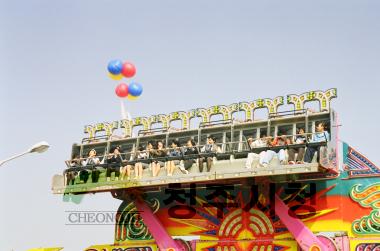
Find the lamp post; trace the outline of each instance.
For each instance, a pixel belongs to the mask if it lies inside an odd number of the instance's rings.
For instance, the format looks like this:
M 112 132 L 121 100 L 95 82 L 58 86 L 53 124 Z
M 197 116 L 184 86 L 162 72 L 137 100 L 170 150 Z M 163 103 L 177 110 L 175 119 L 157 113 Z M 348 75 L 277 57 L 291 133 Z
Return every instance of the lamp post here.
M 7 159 L 0 161 L 0 166 L 1 166 L 5 163 L 16 158 L 20 157 L 29 153 L 42 153 L 46 151 L 50 146 L 46 141 L 42 141 L 34 145 L 26 151 L 19 154 L 13 156 Z

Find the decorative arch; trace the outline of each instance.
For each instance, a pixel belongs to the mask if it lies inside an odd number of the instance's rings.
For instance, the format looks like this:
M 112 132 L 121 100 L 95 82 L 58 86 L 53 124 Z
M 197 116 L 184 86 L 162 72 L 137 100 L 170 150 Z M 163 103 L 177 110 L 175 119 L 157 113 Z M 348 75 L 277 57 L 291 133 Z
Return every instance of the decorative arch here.
M 224 120 L 228 120 L 232 118 L 232 113 L 238 110 L 237 109 L 233 104 L 228 106 L 222 105 L 216 105 L 209 108 L 208 109 L 209 119 L 210 121 L 210 117 L 213 115 L 221 114 L 222 115 Z
M 245 113 L 245 121 L 249 121 L 253 120 L 253 115 L 252 110 L 253 112 L 253 107 L 250 105 L 253 103 L 249 102 L 240 102 L 239 105 L 239 109 L 240 111 L 244 111 Z
M 287 103 L 289 104 L 293 104 L 295 108 L 296 111 L 303 110 L 305 105 L 305 103 L 312 101 L 319 101 L 320 107 L 320 111 L 329 111 L 330 109 L 330 100 L 337 97 L 337 90 L 335 87 L 324 92 L 322 91 L 316 90 L 318 91 L 312 91 L 301 94 L 302 95 L 291 94 L 287 96 Z
M 196 117 L 196 109 L 193 109 L 187 112 L 186 113 L 187 118 L 186 123 L 183 123 L 183 128 L 186 129 L 184 128 L 190 129 L 190 122 L 192 118 Z
M 278 109 L 278 107 L 284 104 L 284 98 L 281 96 L 271 99 L 267 98 L 263 99 L 258 99 L 252 102 L 241 102 L 238 104 L 239 108 L 240 111 L 244 111 L 245 113 L 245 120 L 248 121 L 253 120 L 253 113 L 256 109 L 260 109 L 267 108 L 269 113 L 277 113 Z
M 227 106 L 225 105 L 218 105 L 212 106 L 206 109 L 207 108 L 198 108 L 197 111 L 197 116 L 201 117 L 202 118 L 202 122 L 210 122 L 210 119 L 212 115 L 222 114 L 224 120 L 228 120 L 232 118 L 232 114 L 235 112 L 239 111 L 239 106 L 238 102 Z
M 182 129 L 184 129 L 184 130 L 189 128 L 190 120 L 193 116 L 194 118 L 194 113 L 181 111 L 176 111 L 178 112 L 173 112 L 168 115 L 169 123 L 173 121 L 180 120 L 182 123 Z
M 96 127 L 92 125 L 86 125 L 84 129 L 84 133 L 87 134 L 88 134 L 88 138 L 91 139 L 93 139 L 95 137 Z
M 97 132 L 104 131 L 107 136 L 111 136 L 114 130 L 120 126 L 120 128 L 124 128 L 123 132 L 126 137 L 132 137 L 132 132 L 134 126 L 143 126 L 143 130 L 150 130 L 152 123 L 156 123 L 161 122 L 164 128 L 169 128 L 171 120 L 182 120 L 182 129 L 189 129 L 191 119 L 195 117 L 200 117 L 202 123 L 210 122 L 211 115 L 222 114 L 224 120 L 232 119 L 234 113 L 240 111 L 245 111 L 245 121 L 249 121 L 254 119 L 254 111 L 258 109 L 268 108 L 269 114 L 278 112 L 278 107 L 284 104 L 284 97 L 280 96 L 273 99 L 266 98 L 264 99 L 258 99 L 252 102 L 246 102 L 234 103 L 230 105 L 218 105 L 207 108 L 200 108 L 191 110 L 186 112 L 184 111 L 173 112 L 168 115 L 163 114 L 155 115 L 148 117 L 138 117 L 131 120 L 121 120 L 119 124 L 117 121 L 109 123 L 106 122 L 93 125 L 89 125 L 85 126 L 84 131 L 88 136 L 89 139 L 93 139 L 96 135 Z M 319 101 L 321 111 L 330 111 L 330 100 L 337 97 L 337 90 L 335 87 L 324 92 L 322 91 L 313 91 L 304 93 L 299 95 L 291 94 L 287 96 L 287 103 L 295 105 L 295 112 L 305 108 L 305 103 L 312 101 Z
M 234 103 L 229 105 L 228 104 L 229 115 L 230 117 L 228 118 L 232 119 L 234 113 L 239 112 L 239 103 Z
M 277 97 L 273 99 L 269 99 L 269 98 L 264 99 L 264 107 L 267 107 L 270 114 L 271 113 L 277 113 L 278 111 L 278 107 L 284 104 L 284 97 L 280 96 Z
M 208 113 L 208 109 L 203 108 L 200 108 L 196 109 L 196 116 L 201 117 L 202 122 L 205 123 L 209 122 L 210 116 L 209 111 Z
M 88 138 L 91 139 L 93 139 L 96 135 L 96 133 L 104 131 L 106 136 L 111 136 L 114 130 L 116 130 L 119 126 L 119 122 L 117 121 L 113 121 L 115 122 L 108 122 L 98 123 L 94 125 L 86 125 L 84 129 L 84 132 L 88 134 Z
M 169 119 L 169 115 L 161 114 L 157 115 L 150 116 L 148 119 L 149 123 L 149 128 L 151 128 L 152 124 L 155 123 L 162 123 L 163 128 L 169 128 L 170 121 Z
M 125 120 L 121 120 L 121 128 L 123 128 L 123 133 L 125 137 L 132 137 L 133 122 L 132 120 L 124 119 Z
M 133 128 L 133 127 L 137 126 L 142 125 L 144 130 L 149 130 L 150 128 L 150 126 L 149 119 L 145 117 L 138 117 L 133 119 L 132 120 L 132 130 Z
M 138 118 L 134 118 L 131 120 L 125 119 L 121 121 L 121 128 L 123 128 L 125 137 L 132 137 L 132 131 L 135 126 L 139 126 L 141 125 L 143 126 L 143 130 L 149 130 L 150 128 L 150 124 L 148 118 L 144 117 L 136 117 Z

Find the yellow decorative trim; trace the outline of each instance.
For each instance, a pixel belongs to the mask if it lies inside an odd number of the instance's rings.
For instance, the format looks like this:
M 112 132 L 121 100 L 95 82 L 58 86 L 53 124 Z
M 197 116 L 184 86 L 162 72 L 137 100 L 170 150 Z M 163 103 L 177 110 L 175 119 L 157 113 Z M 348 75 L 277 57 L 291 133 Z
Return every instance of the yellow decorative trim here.
M 222 114 L 224 120 L 232 119 L 234 113 L 240 111 L 245 111 L 245 121 L 250 121 L 254 119 L 253 113 L 257 109 L 268 109 L 268 113 L 277 113 L 279 106 L 284 105 L 284 97 L 280 96 L 273 99 L 266 98 L 264 99 L 258 99 L 252 102 L 245 102 L 235 103 L 228 105 L 217 105 L 206 108 L 199 108 L 187 111 L 183 111 L 173 112 L 167 115 L 163 114 L 155 115 L 148 117 L 138 117 L 131 120 L 121 120 L 120 123 L 116 121 L 110 123 L 106 122 L 93 125 L 86 125 L 84 131 L 88 136 L 89 139 L 93 139 L 96 135 L 97 132 L 105 131 L 106 136 L 112 135 L 113 131 L 119 127 L 123 129 L 124 137 L 131 137 L 132 135 L 133 127 L 142 125 L 144 130 L 149 130 L 153 123 L 159 123 L 161 122 L 164 128 L 169 128 L 171 121 L 182 120 L 182 130 L 190 129 L 190 120 L 195 117 L 200 117 L 203 123 L 209 123 L 212 115 Z M 330 100 L 337 97 L 337 89 L 333 88 L 324 92 L 322 91 L 312 91 L 297 95 L 293 94 L 287 95 L 287 104 L 293 104 L 296 111 L 304 109 L 305 102 L 306 103 L 317 99 L 320 103 L 320 111 L 330 111 Z
M 287 103 L 289 104 L 293 104 L 296 111 L 301 110 L 305 109 L 304 108 L 305 103 L 312 101 L 319 101 L 320 109 L 320 111 L 329 111 L 330 109 L 330 100 L 337 97 L 337 90 L 335 87 L 324 92 L 322 91 L 312 91 L 304 93 L 300 95 L 291 94 L 287 96 Z

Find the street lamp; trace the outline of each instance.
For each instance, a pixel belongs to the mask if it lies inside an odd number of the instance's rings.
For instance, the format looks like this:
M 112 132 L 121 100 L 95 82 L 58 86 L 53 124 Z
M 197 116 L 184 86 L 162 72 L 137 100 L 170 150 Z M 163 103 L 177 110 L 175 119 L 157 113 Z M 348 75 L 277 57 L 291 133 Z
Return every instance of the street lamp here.
M 50 146 L 46 141 L 42 141 L 34 145 L 26 151 L 16 155 L 4 160 L 0 161 L 0 166 L 9 161 L 27 154 L 30 153 L 42 153 L 46 151 Z

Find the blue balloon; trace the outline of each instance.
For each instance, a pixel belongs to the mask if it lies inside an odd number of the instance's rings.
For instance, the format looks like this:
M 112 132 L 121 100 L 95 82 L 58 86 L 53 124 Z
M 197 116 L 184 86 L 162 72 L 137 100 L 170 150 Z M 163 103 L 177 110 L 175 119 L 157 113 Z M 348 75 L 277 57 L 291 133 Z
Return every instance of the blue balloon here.
M 141 95 L 143 91 L 143 89 L 142 85 L 136 82 L 133 82 L 129 84 L 128 93 L 131 95 L 136 97 Z
M 111 61 L 110 61 L 107 68 L 108 68 L 108 71 L 112 74 L 117 75 L 121 73 L 122 69 L 123 62 L 120 60 L 113 60 Z

